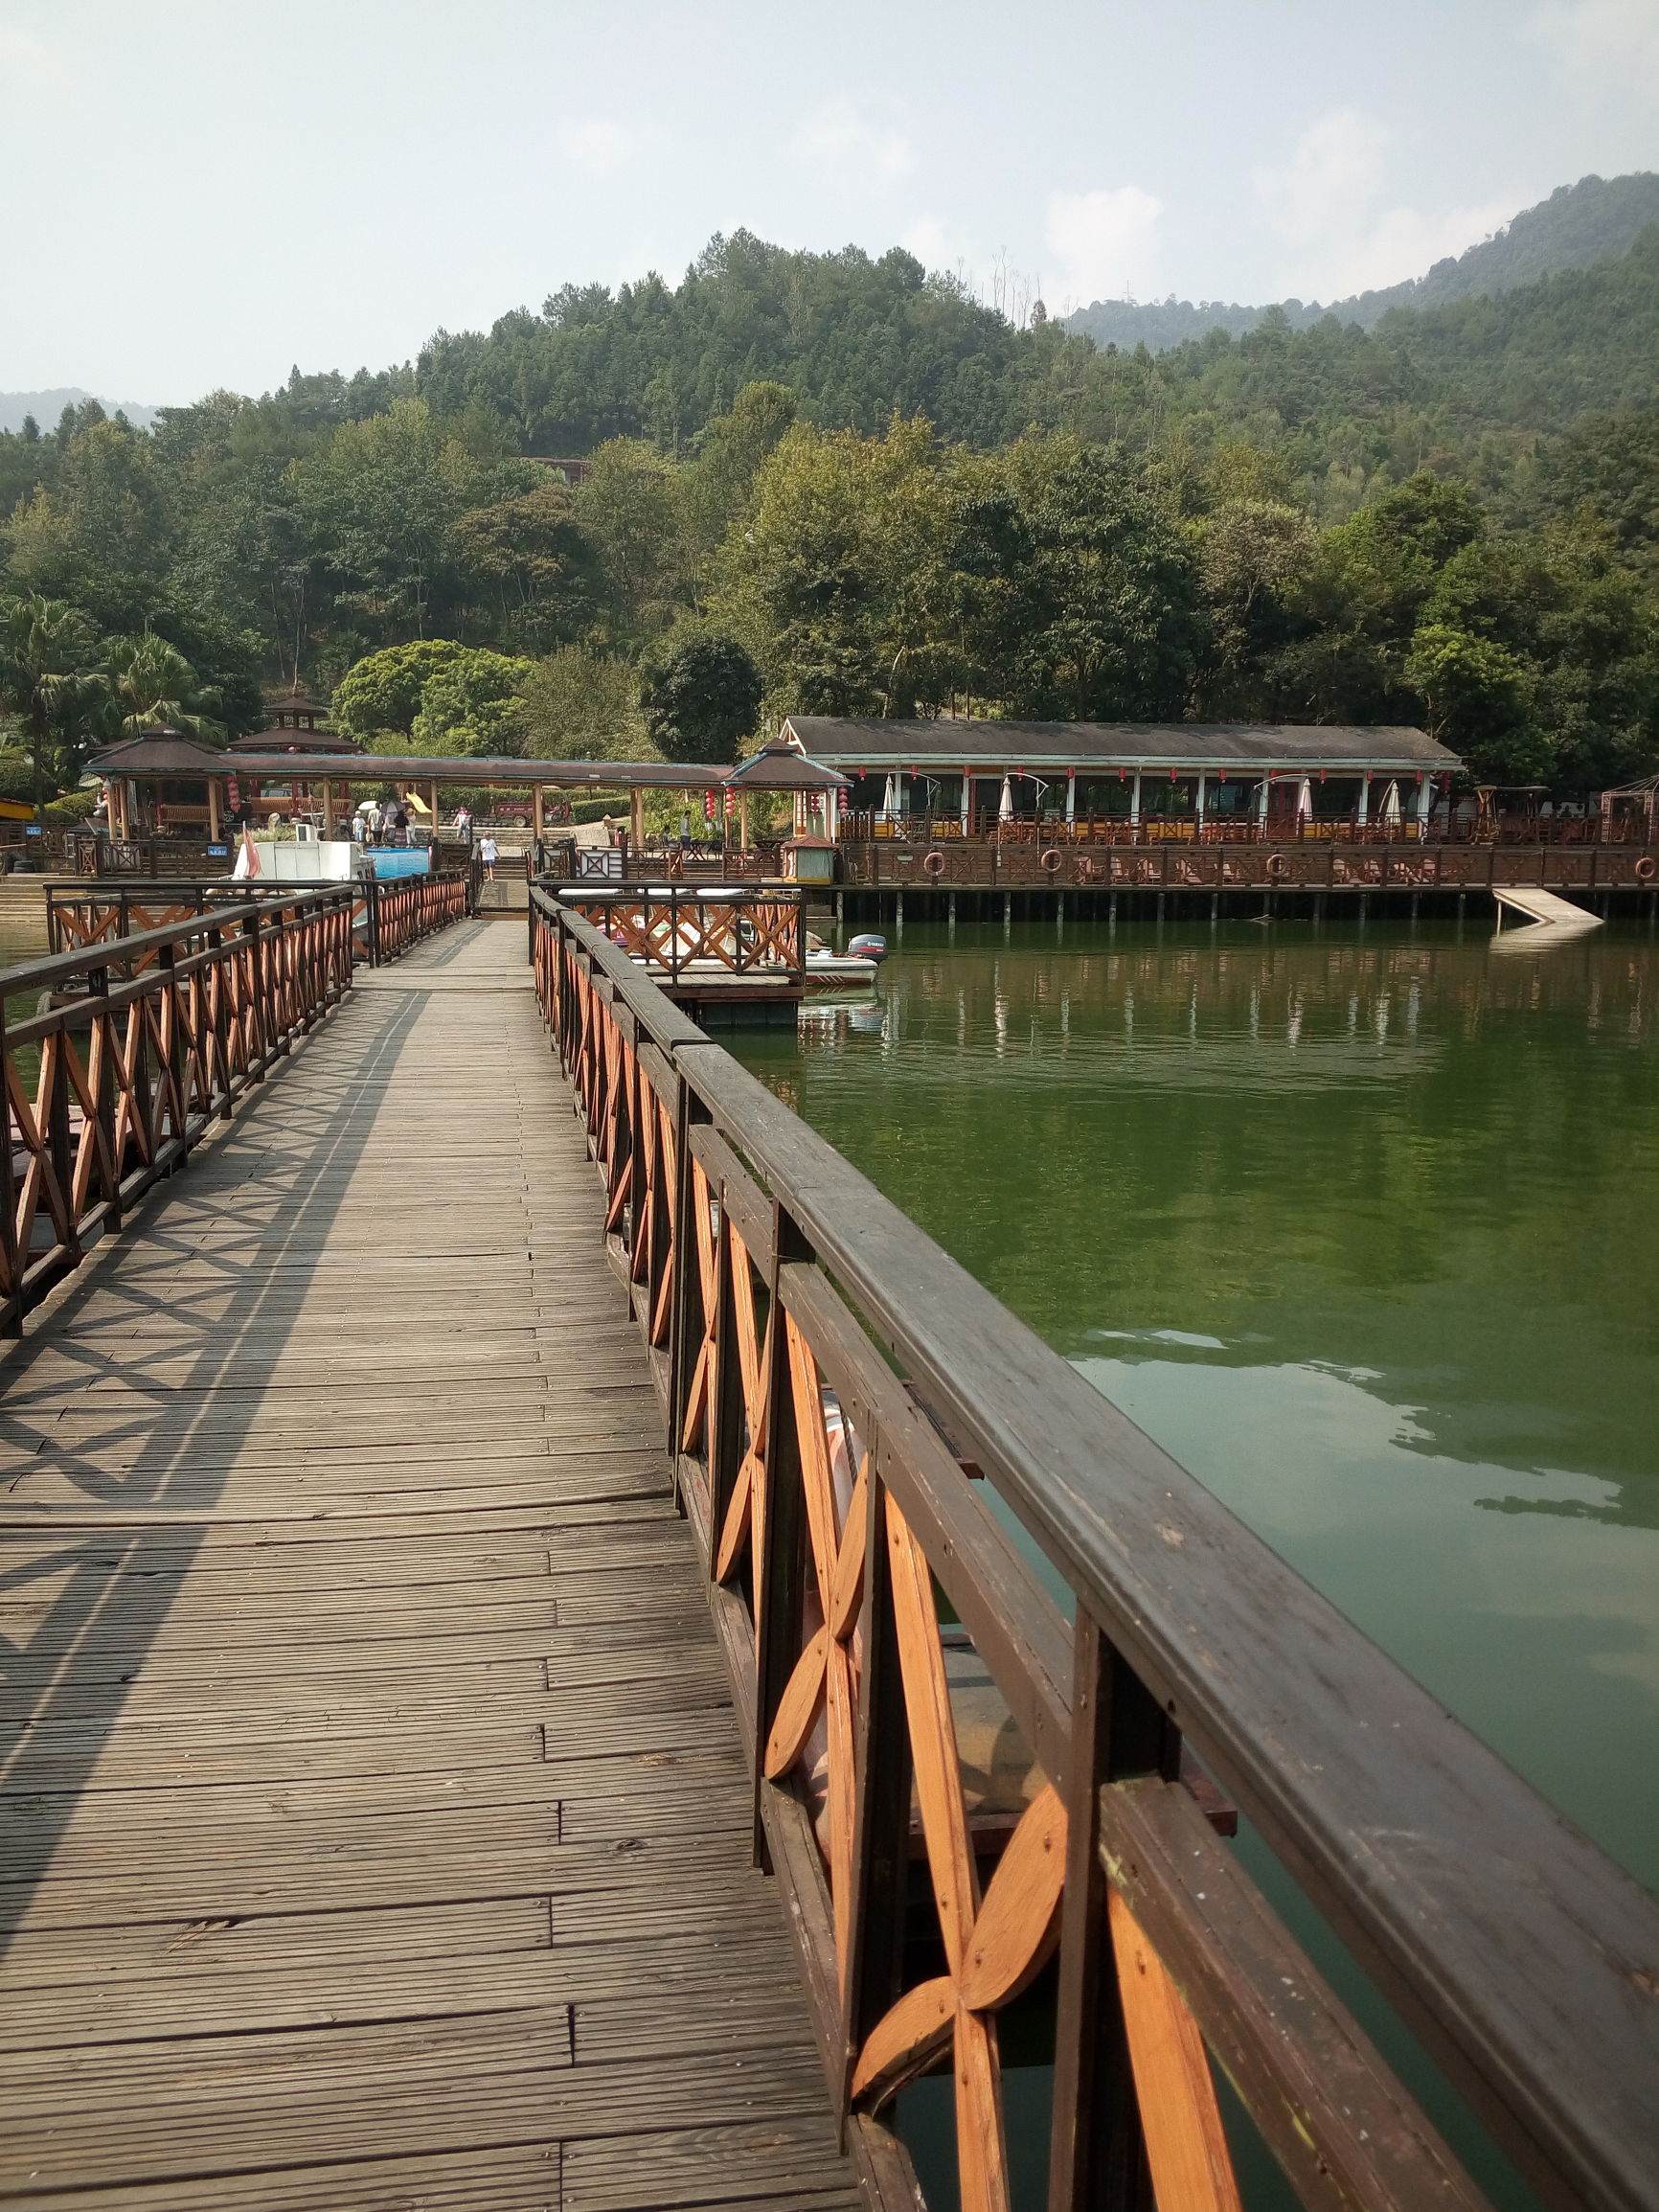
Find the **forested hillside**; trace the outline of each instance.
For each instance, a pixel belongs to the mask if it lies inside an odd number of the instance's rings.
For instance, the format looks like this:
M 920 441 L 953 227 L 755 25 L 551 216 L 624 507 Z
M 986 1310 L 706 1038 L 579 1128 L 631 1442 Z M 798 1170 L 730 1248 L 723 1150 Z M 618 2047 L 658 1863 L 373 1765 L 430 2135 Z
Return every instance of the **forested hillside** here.
M 1439 262 L 1422 277 L 1323 305 L 1292 299 L 1279 303 L 1279 310 L 1293 329 L 1307 328 L 1327 315 L 1371 329 L 1391 309 L 1430 308 L 1479 296 L 1492 296 L 1564 270 L 1585 267 L 1627 253 L 1643 229 L 1659 221 L 1659 174 L 1640 172 L 1606 180 L 1593 175 L 1558 189 L 1546 200 L 1517 215 L 1496 235 Z M 1065 318 L 1068 331 L 1091 337 L 1097 345 L 1166 351 L 1220 328 L 1237 336 L 1256 328 L 1273 309 L 1220 302 L 1176 300 L 1173 296 L 1161 302 L 1098 301 Z
M 301 374 L 262 399 L 217 393 L 140 431 L 87 402 L 0 440 L 0 697 L 51 782 L 68 784 L 98 739 L 163 718 L 235 732 L 258 722 L 261 682 L 340 683 L 340 720 L 397 745 L 556 755 L 658 748 L 717 757 L 785 711 L 1420 720 L 1489 772 L 1584 788 L 1659 764 L 1659 227 L 1619 259 L 1426 310 L 1394 309 L 1371 332 L 1328 319 L 1301 331 L 1278 315 L 1239 339 L 1216 333 L 1161 355 L 1102 349 L 1041 319 L 1021 331 L 902 253 L 796 255 L 743 236 L 714 241 L 678 285 L 571 288 L 478 334 L 438 334 L 414 364 L 375 373 Z M 34 775 L 0 751 L 0 789 Z

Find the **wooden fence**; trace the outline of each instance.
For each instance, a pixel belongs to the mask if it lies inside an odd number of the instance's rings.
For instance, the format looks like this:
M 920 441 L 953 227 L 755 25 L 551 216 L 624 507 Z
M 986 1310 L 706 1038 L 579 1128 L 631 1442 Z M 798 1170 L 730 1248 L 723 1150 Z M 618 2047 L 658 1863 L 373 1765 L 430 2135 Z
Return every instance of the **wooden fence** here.
M 1659 1906 L 668 1000 L 591 924 L 533 890 L 534 980 L 606 1193 L 605 1226 L 664 1391 L 680 1496 L 709 1562 L 710 1596 L 756 1778 L 757 1853 L 784 1884 L 828 2076 L 872 2203 L 915 2204 L 908 2160 L 881 2115 L 898 2086 L 943 2060 L 951 2067 L 963 2205 L 989 2212 L 1009 2204 L 997 2018 L 1058 1949 L 1051 2207 L 1222 2212 L 1237 2201 L 1205 2048 L 1231 2080 L 1303 2201 L 1322 2211 L 1478 2206 L 1482 2195 L 1218 1835 L 1192 1783 L 1192 1754 L 1248 1816 L 1548 2204 L 1604 2212 L 1659 2207 Z M 962 1641 L 990 1673 L 1032 1766 L 1016 1825 L 985 1821 L 965 1783 L 949 1690 L 950 1648 Z M 934 1972 L 905 1973 L 903 1944 L 914 1821 L 939 1937 Z M 1058 1605 L 984 1499 L 988 1477 L 1064 1581 L 1070 1607 Z
M 165 879 L 114 881 L 97 890 L 48 883 L 44 889 L 49 947 L 55 953 L 105 946 L 114 948 L 112 966 L 125 977 L 155 962 L 155 950 L 134 952 L 128 941 L 135 935 L 231 905 L 256 903 L 272 914 L 290 904 L 300 890 L 329 888 L 226 880 L 178 881 Z M 357 957 L 375 966 L 397 956 L 420 939 L 474 911 L 475 892 L 471 870 L 449 871 L 384 881 L 358 878 L 338 887 L 352 894 L 353 942 Z
M 797 986 L 804 980 L 806 953 L 805 913 L 799 890 L 777 888 L 728 894 L 670 885 L 645 890 L 605 889 L 596 886 L 563 890 L 560 901 L 593 924 L 627 956 L 644 961 L 654 979 L 675 983 L 695 972 L 767 977 Z
M 180 1165 L 196 1143 L 350 988 L 352 963 L 351 886 L 288 896 L 280 905 L 245 901 L 87 949 L 56 954 L 0 972 L 0 1061 L 4 1070 L 4 1191 L 0 1193 L 0 1334 L 18 1335 L 25 1314 L 100 1237 L 121 1227 L 125 1211 L 159 1177 Z M 24 996 L 65 999 L 21 1021 L 8 1018 L 4 1006 Z

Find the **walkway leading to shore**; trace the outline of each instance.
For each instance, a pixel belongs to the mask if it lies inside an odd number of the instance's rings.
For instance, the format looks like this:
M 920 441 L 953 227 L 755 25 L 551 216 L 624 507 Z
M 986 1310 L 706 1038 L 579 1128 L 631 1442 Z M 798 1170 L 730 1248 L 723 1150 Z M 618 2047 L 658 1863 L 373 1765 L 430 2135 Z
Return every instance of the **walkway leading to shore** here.
M 847 2212 L 859 2201 L 836 2136 L 776 1887 L 750 1867 L 751 1800 L 692 1538 L 671 1504 L 657 1396 L 597 1229 L 602 1198 L 528 984 L 521 926 L 482 922 L 447 930 L 357 990 L 125 1235 L 94 1255 L 0 1367 L 0 2203 L 204 2212 L 231 2206 L 299 2212 L 580 2212 L 707 2204 Z

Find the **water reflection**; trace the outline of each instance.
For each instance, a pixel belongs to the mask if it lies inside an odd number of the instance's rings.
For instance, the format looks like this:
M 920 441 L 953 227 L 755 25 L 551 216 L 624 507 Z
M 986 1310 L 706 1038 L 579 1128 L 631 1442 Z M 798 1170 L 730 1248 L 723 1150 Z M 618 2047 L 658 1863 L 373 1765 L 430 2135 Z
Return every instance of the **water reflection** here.
M 1659 1885 L 1659 949 L 1647 930 L 1607 930 L 1495 955 L 1486 930 L 1352 933 L 1077 929 L 1058 946 L 1051 930 L 908 936 L 883 970 L 878 1010 L 824 1010 L 794 1038 L 743 1039 L 744 1058 L 948 1248 L 1497 1746 L 1646 1879 Z

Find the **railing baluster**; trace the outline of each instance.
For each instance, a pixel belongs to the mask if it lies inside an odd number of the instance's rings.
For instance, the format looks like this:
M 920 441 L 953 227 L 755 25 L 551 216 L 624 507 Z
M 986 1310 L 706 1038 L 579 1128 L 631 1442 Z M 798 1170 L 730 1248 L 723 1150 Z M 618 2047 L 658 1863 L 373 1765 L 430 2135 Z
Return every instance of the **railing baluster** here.
M 760 1807 L 761 1790 L 769 1787 L 761 1773 L 761 1758 L 784 1690 L 800 1657 L 806 1580 L 806 1511 L 787 1332 L 779 1288 L 779 1268 L 789 1260 L 810 1260 L 811 1250 L 782 1205 L 774 1205 L 774 1260 L 768 1284 L 766 1400 L 767 1430 L 763 1514 L 756 1543 L 752 1536 L 753 1582 L 757 1613 L 755 1857 L 757 1865 L 769 1866 L 769 1855 Z

